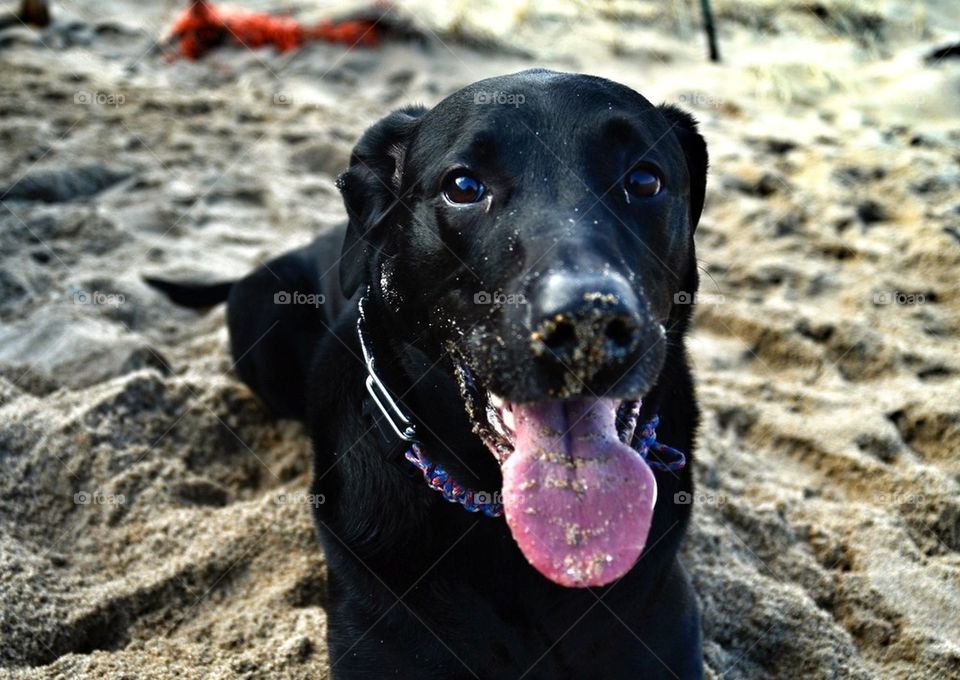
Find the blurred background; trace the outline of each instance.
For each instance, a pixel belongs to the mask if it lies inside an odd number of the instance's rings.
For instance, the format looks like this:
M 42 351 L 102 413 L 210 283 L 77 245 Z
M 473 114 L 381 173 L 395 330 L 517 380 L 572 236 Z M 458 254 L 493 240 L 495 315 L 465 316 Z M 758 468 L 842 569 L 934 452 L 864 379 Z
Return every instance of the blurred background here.
M 309 445 L 298 425 L 273 422 L 231 371 L 222 308 L 202 314 L 176 308 L 140 281 L 143 274 L 211 280 L 235 277 L 345 217 L 334 182 L 361 132 L 395 106 L 429 104 L 479 78 L 540 66 L 610 77 L 654 100 L 676 103 L 698 117 L 712 157 L 706 209 L 696 237 L 702 280 L 691 350 L 704 417 L 695 463 L 695 516 L 684 553 L 702 603 L 709 678 L 960 678 L 960 168 L 960 4 L 953 0 L 856 2 L 852 0 L 712 0 L 720 61 L 710 62 L 700 1 L 409 1 L 384 4 L 259 1 L 233 5 L 323 29 L 295 50 L 256 45 L 257 34 L 226 30 L 171 33 L 187 2 L 65 1 L 0 3 L 0 625 L 0 675 L 17 668 L 16 677 L 326 677 L 324 565 L 308 513 Z M 286 23 L 269 35 L 281 44 L 302 34 Z

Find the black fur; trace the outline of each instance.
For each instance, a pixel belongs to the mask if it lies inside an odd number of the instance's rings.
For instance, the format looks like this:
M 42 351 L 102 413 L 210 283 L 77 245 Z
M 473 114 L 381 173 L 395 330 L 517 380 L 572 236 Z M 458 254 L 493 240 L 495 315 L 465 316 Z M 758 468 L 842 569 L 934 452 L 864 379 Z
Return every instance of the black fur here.
M 358 296 L 369 286 L 367 333 L 383 379 L 415 419 L 425 449 L 466 484 L 480 489 L 499 489 L 500 467 L 472 429 L 453 375 L 455 358 L 465 360 L 492 391 L 517 401 L 606 393 L 623 398 L 645 392 L 642 418 L 660 412 L 659 440 L 692 454 L 698 414 L 684 341 L 693 305 L 681 303 L 698 289 L 693 236 L 703 205 L 707 166 L 706 146 L 691 116 L 671 106 L 656 107 L 624 85 L 586 76 L 530 71 L 474 84 L 428 111 L 417 106 L 392 113 L 363 135 L 340 182 L 349 218 L 346 229 L 269 263 L 231 287 L 228 316 L 238 373 L 277 414 L 301 418 L 312 434 L 316 454 L 312 491 L 326 498 L 314 514 L 328 564 L 328 639 L 333 677 L 475 678 L 700 678 L 703 672 L 698 604 L 677 553 L 692 509 L 675 495 L 693 492 L 690 465 L 677 474 L 656 472 L 659 496 L 647 547 L 634 569 L 612 585 L 591 589 L 564 588 L 549 581 L 526 562 L 503 519 L 490 519 L 445 502 L 383 438 L 363 411 L 365 370 L 356 333 Z M 558 376 L 571 367 L 537 359 L 530 354 L 529 334 L 546 309 L 544 281 L 550 271 L 575 281 L 602 271 L 630 284 L 634 300 L 625 312 L 641 338 L 637 365 L 611 363 L 588 375 L 581 387 L 559 387 Z M 489 186 L 490 206 L 452 206 L 438 196 L 444 175 L 453 167 L 468 167 Z M 665 189 L 653 199 L 626 201 L 621 178 L 640 160 L 661 169 Z M 523 308 L 475 304 L 475 296 L 486 290 L 531 297 Z M 276 293 L 325 296 L 324 305 L 273 304 Z M 512 95 L 514 105 L 476 103 L 491 92 Z M 659 342 L 648 332 L 663 323 L 668 333 Z

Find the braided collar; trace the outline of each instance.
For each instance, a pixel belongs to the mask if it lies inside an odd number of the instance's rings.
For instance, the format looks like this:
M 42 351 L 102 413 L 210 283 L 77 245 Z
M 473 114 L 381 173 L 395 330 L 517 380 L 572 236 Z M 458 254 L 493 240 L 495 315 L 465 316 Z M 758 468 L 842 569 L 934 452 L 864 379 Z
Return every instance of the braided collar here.
M 503 506 L 500 492 L 491 493 L 471 489 L 461 484 L 438 463 L 433 462 L 423 451 L 422 445 L 417 436 L 415 423 L 404 412 L 380 378 L 375 367 L 375 362 L 364 335 L 366 293 L 360 298 L 357 332 L 367 371 L 365 383 L 368 393 L 395 435 L 407 445 L 404 458 L 420 470 L 427 485 L 450 503 L 457 503 L 470 512 L 480 512 L 489 517 L 499 517 L 503 515 Z M 651 469 L 675 473 L 686 466 L 686 457 L 682 452 L 656 440 L 656 428 L 659 423 L 659 415 L 654 415 L 644 426 L 634 444 L 635 449 Z

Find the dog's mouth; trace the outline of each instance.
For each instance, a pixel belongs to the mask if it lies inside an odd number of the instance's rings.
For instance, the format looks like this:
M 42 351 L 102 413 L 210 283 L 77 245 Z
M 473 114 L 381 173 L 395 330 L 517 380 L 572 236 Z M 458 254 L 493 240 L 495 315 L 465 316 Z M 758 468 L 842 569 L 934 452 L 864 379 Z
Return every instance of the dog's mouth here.
M 656 481 L 650 468 L 631 444 L 637 424 L 641 398 L 623 400 L 593 397 L 513 403 L 486 390 L 465 362 L 456 359 L 456 373 L 464 403 L 474 431 L 500 463 L 503 479 L 502 500 L 506 519 L 516 542 L 530 564 L 549 579 L 563 586 L 581 587 L 606 585 L 625 574 L 635 564 L 646 544 L 657 496 Z

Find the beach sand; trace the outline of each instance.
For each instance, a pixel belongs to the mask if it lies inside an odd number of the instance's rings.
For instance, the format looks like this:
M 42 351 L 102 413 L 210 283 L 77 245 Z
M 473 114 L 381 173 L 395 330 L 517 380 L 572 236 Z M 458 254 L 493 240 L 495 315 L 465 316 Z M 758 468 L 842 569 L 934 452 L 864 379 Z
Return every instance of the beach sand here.
M 612 77 L 659 101 L 675 102 L 698 116 L 712 155 L 707 204 L 697 235 L 702 284 L 690 346 L 704 416 L 695 463 L 694 517 L 684 553 L 702 605 L 708 678 L 960 678 L 960 59 L 924 60 L 930 50 L 960 38 L 960 5 L 952 1 L 902 2 L 715 0 L 723 64 L 707 63 L 696 2 L 402 3 L 418 37 L 368 49 L 316 44 L 294 53 L 223 49 L 198 62 L 166 62 L 153 48 L 182 2 L 54 2 L 56 23 L 41 31 L 19 26 L 0 32 L 0 480 L 0 677 L 92 677 L 326 677 L 324 559 L 313 534 L 307 490 L 311 448 L 300 426 L 272 420 L 231 371 L 222 307 L 203 314 L 176 308 L 140 281 L 144 273 L 213 280 L 237 276 L 344 219 L 335 179 L 359 134 L 392 107 L 414 102 L 430 103 L 481 77 L 540 66 Z M 332 13 L 330 5 L 298 3 L 295 16 L 310 21 Z M 45 202 L 23 198 L 35 186 L 52 187 Z M 66 167 L 75 171 L 70 187 L 52 182 Z M 287 9 L 282 2 L 257 2 L 256 9 Z

